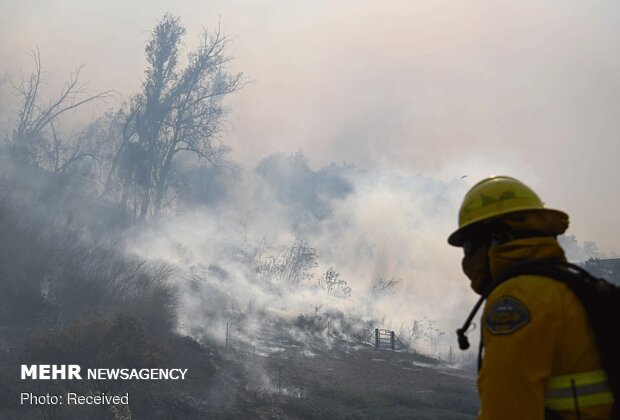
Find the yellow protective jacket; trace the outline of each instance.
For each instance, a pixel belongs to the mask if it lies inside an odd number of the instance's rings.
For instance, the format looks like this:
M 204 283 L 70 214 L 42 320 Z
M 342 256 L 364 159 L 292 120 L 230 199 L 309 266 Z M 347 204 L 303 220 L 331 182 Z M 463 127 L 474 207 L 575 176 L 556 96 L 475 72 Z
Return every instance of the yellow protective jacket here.
M 573 394 L 573 384 L 577 386 L 577 392 L 593 393 L 578 401 L 581 419 L 610 419 L 613 400 L 610 393 L 599 390 L 607 385 L 598 350 L 588 323 L 584 309 L 576 296 L 561 282 L 543 276 L 523 275 L 508 280 L 498 286 L 489 296 L 481 319 L 484 348 L 482 368 L 479 373 L 478 386 L 481 402 L 479 419 L 508 420 L 541 420 L 545 418 L 545 407 L 554 406 L 563 419 L 576 419 Z M 495 277 L 515 263 L 550 258 L 565 258 L 564 253 L 554 238 L 525 238 L 492 247 L 489 252 L 490 273 Z

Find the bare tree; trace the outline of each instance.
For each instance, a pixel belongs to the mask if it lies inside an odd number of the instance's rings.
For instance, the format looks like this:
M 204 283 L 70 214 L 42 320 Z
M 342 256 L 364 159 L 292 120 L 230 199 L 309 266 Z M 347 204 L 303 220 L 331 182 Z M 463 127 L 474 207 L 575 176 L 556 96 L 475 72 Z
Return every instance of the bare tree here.
M 373 282 L 372 289 L 372 298 L 379 298 L 387 295 L 391 295 L 395 293 L 394 289 L 401 281 L 401 279 L 398 279 L 394 277 L 388 280 L 380 278 Z
M 312 270 L 318 266 L 317 260 L 318 256 L 316 248 L 312 247 L 305 241 L 298 239 L 279 256 L 278 261 L 278 273 L 283 280 L 292 285 L 299 285 L 312 277 Z
M 322 289 L 326 291 L 328 295 L 338 298 L 343 299 L 349 298 L 351 296 L 352 290 L 345 280 L 340 278 L 340 274 L 331 266 L 325 273 L 323 277 L 319 280 L 319 284 Z
M 212 164 L 217 163 L 229 149 L 221 142 L 222 125 L 225 109 L 222 103 L 223 97 L 241 88 L 242 73 L 230 74 L 224 69 L 230 60 L 224 53 L 228 40 L 218 29 L 215 33 L 203 32 L 198 48 L 187 55 L 187 64 L 183 69 L 179 64 L 180 42 L 186 31 L 177 17 L 167 14 L 155 26 L 145 49 L 148 66 L 142 92 L 132 98 L 127 113 L 123 144 L 116 169 L 124 181 L 123 204 L 133 197 L 135 209 L 143 219 L 150 213 L 158 214 L 163 205 L 174 175 L 176 156 L 182 152 L 187 152 Z
M 85 84 L 80 82 L 81 65 L 73 71 L 55 99 L 44 101 L 41 96 L 41 89 L 45 83 L 39 50 L 35 49 L 31 54 L 34 62 L 34 69 L 31 74 L 27 76 L 21 75 L 19 82 L 12 84 L 14 89 L 20 100 L 16 115 L 16 125 L 10 139 L 10 149 L 14 157 L 25 163 L 33 163 L 43 168 L 57 173 L 65 171 L 70 165 L 86 157 L 95 158 L 94 154 L 84 151 L 79 143 L 72 144 L 59 138 L 58 129 L 61 117 L 69 111 L 73 110 L 87 103 L 106 98 L 111 92 L 107 91 L 93 95 L 86 95 Z
M 298 287 L 313 279 L 313 271 L 318 265 L 317 261 L 318 257 L 317 249 L 311 246 L 305 241 L 297 238 L 291 245 L 286 247 L 275 253 L 265 256 L 264 253 L 268 247 L 267 243 L 264 239 L 259 246 L 245 255 L 244 262 L 254 270 L 257 275 L 265 284 L 268 288 L 277 288 L 283 285 Z

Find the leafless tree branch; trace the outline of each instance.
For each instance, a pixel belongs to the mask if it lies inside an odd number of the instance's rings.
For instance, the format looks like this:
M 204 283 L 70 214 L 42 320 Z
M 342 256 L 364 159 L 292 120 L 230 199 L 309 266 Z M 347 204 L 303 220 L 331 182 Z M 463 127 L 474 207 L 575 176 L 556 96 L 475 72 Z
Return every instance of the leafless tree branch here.
M 76 156 L 80 155 L 79 145 L 72 148 L 59 138 L 57 128 L 63 115 L 69 111 L 80 107 L 88 103 L 106 99 L 111 96 L 112 91 L 107 91 L 87 96 L 85 84 L 80 83 L 80 76 L 83 66 L 78 67 L 70 73 L 69 77 L 56 98 L 45 103 L 41 97 L 41 88 L 45 83 L 39 50 L 36 48 L 30 53 L 34 63 L 34 70 L 26 77 L 21 71 L 19 83 L 12 83 L 16 95 L 21 98 L 16 117 L 17 122 L 11 138 L 13 149 L 18 158 L 56 172 L 65 170 L 69 165 L 77 160 Z

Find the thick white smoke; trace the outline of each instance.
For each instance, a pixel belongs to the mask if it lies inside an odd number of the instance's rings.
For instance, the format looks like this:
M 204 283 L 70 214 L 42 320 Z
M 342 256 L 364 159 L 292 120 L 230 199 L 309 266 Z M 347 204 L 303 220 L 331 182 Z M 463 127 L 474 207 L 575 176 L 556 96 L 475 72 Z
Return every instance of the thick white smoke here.
M 466 186 L 460 181 L 449 182 L 407 173 L 364 171 L 354 168 L 332 166 L 315 172 L 310 169 L 300 154 L 293 156 L 276 156 L 264 160 L 256 171 L 241 172 L 235 179 L 226 181 L 226 192 L 208 206 L 199 206 L 153 225 L 133 238 L 127 246 L 130 251 L 148 259 L 165 261 L 175 268 L 174 279 L 182 291 L 180 325 L 182 332 L 200 337 L 205 335 L 220 342 L 224 341 L 226 320 L 236 317 L 239 329 L 250 338 L 261 326 L 256 314 L 269 314 L 291 320 L 302 314 L 339 310 L 350 316 L 373 321 L 373 327 L 393 329 L 409 340 L 414 322 L 426 320 L 436 328 L 435 343 L 447 348 L 453 339 L 452 333 L 466 315 L 474 297 L 460 269 L 460 251 L 447 246 L 446 237 L 454 227 L 456 211 Z M 316 250 L 316 264 L 295 284 L 256 271 L 257 261 L 268 264 L 296 241 Z M 317 285 L 332 266 L 352 290 L 349 298 L 332 297 Z M 388 293 L 373 294 L 373 286 L 379 279 L 397 281 Z

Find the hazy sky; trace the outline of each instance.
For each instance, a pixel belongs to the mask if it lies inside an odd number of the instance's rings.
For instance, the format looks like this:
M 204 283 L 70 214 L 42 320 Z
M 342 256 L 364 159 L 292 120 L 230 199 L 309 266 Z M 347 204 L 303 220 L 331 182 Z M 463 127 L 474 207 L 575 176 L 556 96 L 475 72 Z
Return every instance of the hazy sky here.
M 308 1 L 262 0 L 168 1 L 68 0 L 18 1 L 0 0 L 0 75 L 15 76 L 31 67 L 27 52 L 37 45 L 52 88 L 80 63 L 86 65 L 82 75 L 93 91 L 112 89 L 126 96 L 138 90 L 144 68 L 143 49 L 151 28 L 166 10 L 180 16 L 188 31 L 184 44 L 191 49 L 203 27 L 212 28 L 219 22 L 232 39 L 229 51 L 235 58 L 231 69 L 244 72 L 250 84 L 228 102 L 232 110 L 227 140 L 236 160 L 250 164 L 276 151 L 292 152 L 302 148 L 313 166 L 345 161 L 374 170 L 389 169 L 451 180 L 465 175 L 462 191 L 487 174 L 509 174 L 521 178 L 535 188 L 549 205 L 567 211 L 573 219 L 569 233 L 597 242 L 604 251 L 619 253 L 620 175 L 617 165 L 620 149 L 620 35 L 620 3 L 609 1 L 418 1 Z M 9 87 L 3 84 L 0 111 L 6 115 Z M 107 108 L 102 103 L 94 114 Z

